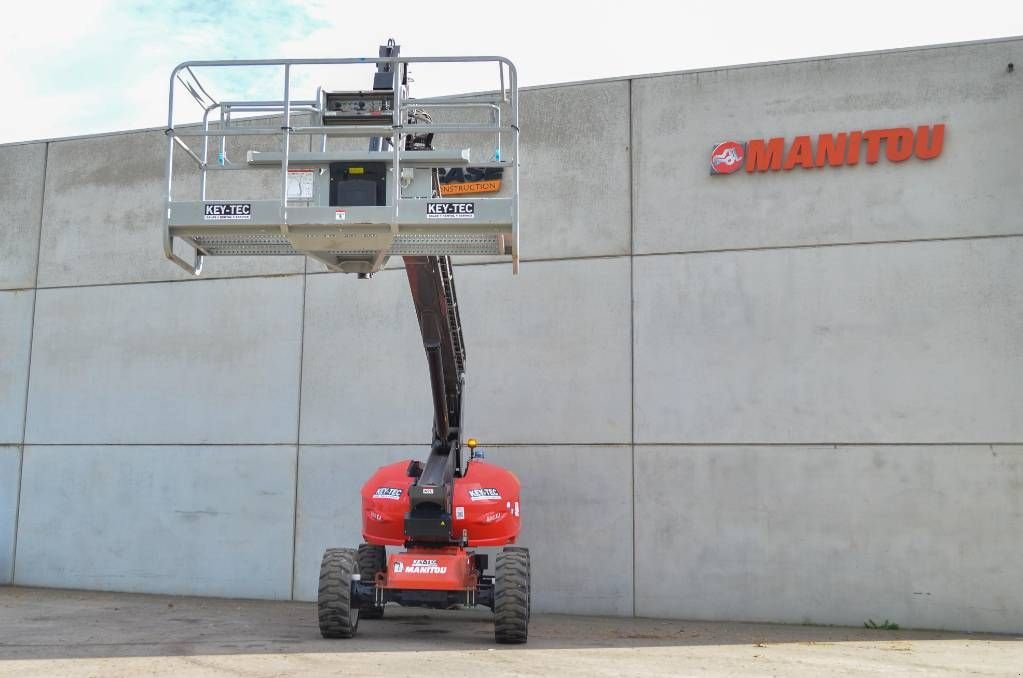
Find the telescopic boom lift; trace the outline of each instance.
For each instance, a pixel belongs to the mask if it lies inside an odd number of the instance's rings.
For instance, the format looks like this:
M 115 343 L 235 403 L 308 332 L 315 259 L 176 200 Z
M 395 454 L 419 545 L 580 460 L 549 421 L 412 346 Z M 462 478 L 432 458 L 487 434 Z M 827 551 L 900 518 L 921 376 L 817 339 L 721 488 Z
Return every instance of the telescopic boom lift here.
M 373 58 L 185 62 L 172 71 L 168 106 L 167 189 L 164 247 L 167 258 L 198 276 L 206 256 L 303 254 L 334 270 L 369 278 L 397 254 L 403 258 L 428 364 L 434 413 L 430 451 L 426 462 L 408 460 L 380 468 L 361 489 L 363 543 L 357 548 L 327 548 L 320 567 L 318 622 L 324 638 L 353 637 L 361 620 L 382 617 L 387 603 L 436 608 L 487 606 L 494 611 L 497 642 L 525 643 L 530 612 L 530 563 L 528 549 L 514 546 L 520 530 L 520 484 L 512 472 L 486 462 L 474 439 L 467 440 L 471 458 L 463 459 L 462 424 L 466 358 L 451 257 L 461 255 L 508 255 L 518 272 L 518 97 L 516 69 L 503 57 L 403 57 L 393 39 Z M 410 65 L 422 63 L 453 65 L 491 63 L 500 77 L 497 94 L 415 99 L 408 92 Z M 283 74 L 284 90 L 280 100 L 213 100 L 197 73 L 252 68 L 264 74 L 270 65 Z M 291 98 L 293 74 L 309 67 L 349 69 L 376 63 L 372 90 L 342 91 L 319 88 L 309 100 Z M 223 170 L 280 170 L 278 195 L 229 200 L 210 196 L 208 178 Z M 185 153 L 199 168 L 199 183 L 189 201 L 173 198 L 175 151 Z M 182 89 L 201 105 L 203 117 L 200 127 L 174 127 L 175 92 Z M 255 135 L 279 135 L 279 152 L 250 150 L 235 158 L 237 143 Z M 280 128 L 241 125 L 239 118 L 256 113 L 275 114 Z M 456 135 L 477 140 L 468 148 L 434 148 L 434 140 Z M 340 150 L 338 140 L 368 138 L 366 151 Z M 500 547 L 493 574 L 480 547 Z M 191 262 L 179 254 L 177 244 L 192 248 Z M 309 139 L 309 151 L 299 150 L 295 139 Z M 456 122 L 433 122 L 446 114 L 454 114 Z M 195 149 L 184 139 L 199 138 Z M 477 159 L 473 148 L 487 151 Z

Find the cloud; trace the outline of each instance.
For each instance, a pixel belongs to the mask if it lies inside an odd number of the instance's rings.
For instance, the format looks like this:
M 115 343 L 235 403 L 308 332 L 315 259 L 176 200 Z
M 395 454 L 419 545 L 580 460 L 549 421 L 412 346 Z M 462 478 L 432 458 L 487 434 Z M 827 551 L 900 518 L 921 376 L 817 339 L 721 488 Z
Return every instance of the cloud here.
M 259 58 L 281 54 L 281 47 L 328 26 L 318 15 L 324 8 L 294 0 L 266 2 L 176 0 L 162 2 L 144 0 L 133 2 L 98 1 L 62 4 L 58 10 L 44 3 L 20 6 L 0 29 L 0 63 L 7 64 L 0 73 L 0 88 L 8 101 L 29 103 L 32 107 L 7 106 L 0 114 L 0 142 L 52 137 L 163 125 L 166 117 L 167 78 L 175 65 L 185 60 Z M 242 77 L 213 79 L 207 85 L 223 91 L 214 95 L 260 95 L 257 74 Z M 280 96 L 276 85 L 273 96 Z
M 187 60 L 375 55 L 377 46 L 391 36 L 400 41 L 405 55 L 502 54 L 517 62 L 523 85 L 557 82 L 954 41 L 1023 33 L 1023 10 L 1000 0 L 981 0 L 940 6 L 921 0 L 861 0 L 836 23 L 822 25 L 817 0 L 743 1 L 700 5 L 699 13 L 686 12 L 687 3 L 678 3 L 674 17 L 659 0 L 614 3 L 597 0 L 518 0 L 512 6 L 477 3 L 425 3 L 415 0 L 372 4 L 343 0 L 60 0 L 53 2 L 6 3 L 0 30 L 0 89 L 8 106 L 0 107 L 0 142 L 160 126 L 166 123 L 167 76 L 176 64 Z M 453 78 L 450 71 L 420 66 L 412 70 L 417 97 L 492 87 L 497 72 L 491 67 Z M 280 74 L 251 73 L 206 78 L 215 96 L 254 96 L 280 98 Z M 337 79 L 322 69 L 297 69 L 293 80 L 295 96 L 310 97 L 319 83 L 344 90 L 368 87 L 372 66 Z M 198 111 L 184 119 L 198 120 Z

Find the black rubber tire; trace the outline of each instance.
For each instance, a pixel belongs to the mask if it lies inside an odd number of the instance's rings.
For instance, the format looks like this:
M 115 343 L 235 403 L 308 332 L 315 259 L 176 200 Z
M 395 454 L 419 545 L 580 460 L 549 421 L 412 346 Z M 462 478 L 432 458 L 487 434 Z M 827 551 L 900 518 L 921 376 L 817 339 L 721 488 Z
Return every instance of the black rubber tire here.
M 352 576 L 357 570 L 357 557 L 355 549 L 333 548 L 325 551 L 321 564 L 317 607 L 320 632 L 324 638 L 352 638 L 357 631 L 359 618 L 359 610 L 351 607 L 351 586 Z
M 502 549 L 506 552 L 519 552 L 525 554 L 527 564 L 530 562 L 529 549 L 525 547 L 515 546 L 507 546 Z
M 386 551 L 384 546 L 363 543 L 359 545 L 357 553 L 358 568 L 363 582 L 373 582 L 377 573 L 385 570 L 387 566 Z M 360 619 L 381 619 L 384 615 L 384 607 L 360 608 Z
M 531 602 L 530 589 L 530 566 L 528 550 L 517 547 L 504 549 L 496 557 L 494 608 L 495 640 L 500 644 L 523 643 L 527 641 Z
M 527 578 L 531 578 L 531 563 L 529 549 L 525 547 L 513 546 L 506 546 L 503 550 L 507 552 L 518 552 L 524 554 L 526 560 Z M 527 615 L 531 613 L 531 585 L 529 588 L 527 599 Z

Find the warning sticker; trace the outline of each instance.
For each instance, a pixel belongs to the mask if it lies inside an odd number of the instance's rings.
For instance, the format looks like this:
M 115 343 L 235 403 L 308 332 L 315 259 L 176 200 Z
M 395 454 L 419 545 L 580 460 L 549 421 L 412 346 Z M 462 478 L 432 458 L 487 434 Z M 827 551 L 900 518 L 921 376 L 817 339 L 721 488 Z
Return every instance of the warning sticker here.
M 426 218 L 431 219 L 450 218 L 461 219 L 475 219 L 475 202 L 427 202 Z
M 288 181 L 287 196 L 289 200 L 312 200 L 314 195 L 315 170 L 311 169 L 289 169 L 288 174 Z
M 251 203 L 204 203 L 204 220 L 251 220 Z

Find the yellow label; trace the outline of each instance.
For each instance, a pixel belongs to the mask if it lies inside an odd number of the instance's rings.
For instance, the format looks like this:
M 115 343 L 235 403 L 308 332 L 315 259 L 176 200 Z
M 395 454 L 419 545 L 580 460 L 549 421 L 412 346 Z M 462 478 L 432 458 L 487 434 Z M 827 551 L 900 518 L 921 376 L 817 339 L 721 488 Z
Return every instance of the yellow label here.
M 347 172 L 351 175 L 359 175 L 364 174 L 365 170 L 361 167 L 350 167 Z
M 501 187 L 501 179 L 496 180 L 491 180 L 460 183 L 449 183 L 440 185 L 440 195 L 445 196 L 478 193 L 498 192 Z

